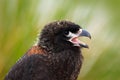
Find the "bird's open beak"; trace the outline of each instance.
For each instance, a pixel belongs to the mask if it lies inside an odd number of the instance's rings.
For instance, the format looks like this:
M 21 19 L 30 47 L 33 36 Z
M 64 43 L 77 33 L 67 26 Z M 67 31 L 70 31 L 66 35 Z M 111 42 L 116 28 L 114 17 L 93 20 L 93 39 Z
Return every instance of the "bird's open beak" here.
M 71 41 L 74 45 L 75 46 L 84 47 L 85 48 L 89 48 L 87 44 L 79 40 L 78 37 L 87 37 L 91 39 L 91 36 L 89 32 L 85 30 L 81 29 L 75 34 L 77 36 L 73 36 L 70 40 L 70 43 Z
M 90 40 L 91 38 L 91 36 L 89 32 L 85 30 L 81 29 L 80 28 L 81 34 L 80 32 L 79 37 L 83 37 L 81 36 L 88 37 Z M 87 48 L 89 48 L 87 44 L 83 42 L 80 41 L 79 45 L 82 47 Z

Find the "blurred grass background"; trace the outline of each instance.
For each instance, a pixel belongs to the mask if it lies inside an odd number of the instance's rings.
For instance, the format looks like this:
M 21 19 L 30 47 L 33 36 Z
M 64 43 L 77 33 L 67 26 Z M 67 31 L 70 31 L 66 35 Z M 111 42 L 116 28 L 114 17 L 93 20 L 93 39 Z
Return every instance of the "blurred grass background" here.
M 120 51 L 119 53 L 120 45 L 120 36 L 119 38 L 120 32 L 120 0 L 0 0 L 0 80 L 2 80 L 13 64 L 32 46 L 36 40 L 37 35 L 43 26 L 47 23 L 57 20 L 63 20 L 63 19 L 72 21 L 80 25 L 91 33 L 92 37 L 92 40 L 90 40 L 84 39 L 85 42 L 89 44 L 90 49 L 83 49 L 84 61 L 80 75 L 78 79 L 79 80 L 120 80 Z

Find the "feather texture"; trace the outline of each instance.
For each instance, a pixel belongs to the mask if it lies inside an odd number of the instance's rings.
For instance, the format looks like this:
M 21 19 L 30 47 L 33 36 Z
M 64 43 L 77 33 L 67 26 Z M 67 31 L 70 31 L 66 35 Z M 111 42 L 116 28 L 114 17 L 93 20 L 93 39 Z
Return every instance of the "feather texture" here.
M 39 39 L 39 41 L 37 45 L 32 47 L 28 51 L 11 69 L 7 75 L 6 74 L 5 80 L 76 80 L 80 71 L 82 64 L 82 60 L 83 58 L 81 52 L 80 47 L 76 47 L 72 44 L 66 40 L 68 39 L 65 35 L 64 37 L 64 32 L 66 29 L 71 30 L 77 31 L 79 27 L 80 29 L 81 27 L 76 24 L 73 23 L 68 21 L 57 21 L 52 23 L 51 23 L 45 26 L 45 28 L 43 29 Z

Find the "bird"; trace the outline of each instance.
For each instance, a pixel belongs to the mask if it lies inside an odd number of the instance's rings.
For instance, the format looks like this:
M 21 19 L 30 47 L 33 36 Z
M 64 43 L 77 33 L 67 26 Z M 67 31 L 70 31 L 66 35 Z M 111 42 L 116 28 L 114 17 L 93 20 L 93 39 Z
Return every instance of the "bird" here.
M 88 45 L 80 40 L 79 38 L 84 37 L 91 38 L 91 36 L 89 32 L 73 22 L 65 20 L 60 20 L 58 21 L 54 21 L 50 23 L 46 24 L 40 33 L 38 37 L 38 41 L 37 41 L 36 45 L 34 45 L 19 59 L 6 75 L 4 79 L 5 80 L 77 80 L 78 76 L 80 72 L 83 60 L 83 56 L 81 50 L 83 48 L 88 48 Z

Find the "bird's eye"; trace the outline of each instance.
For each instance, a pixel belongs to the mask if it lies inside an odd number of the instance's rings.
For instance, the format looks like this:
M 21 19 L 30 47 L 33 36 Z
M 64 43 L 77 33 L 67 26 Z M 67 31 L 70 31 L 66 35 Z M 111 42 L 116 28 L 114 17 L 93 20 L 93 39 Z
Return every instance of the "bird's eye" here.
M 64 31 L 64 34 L 67 35 L 69 34 L 69 31 Z

